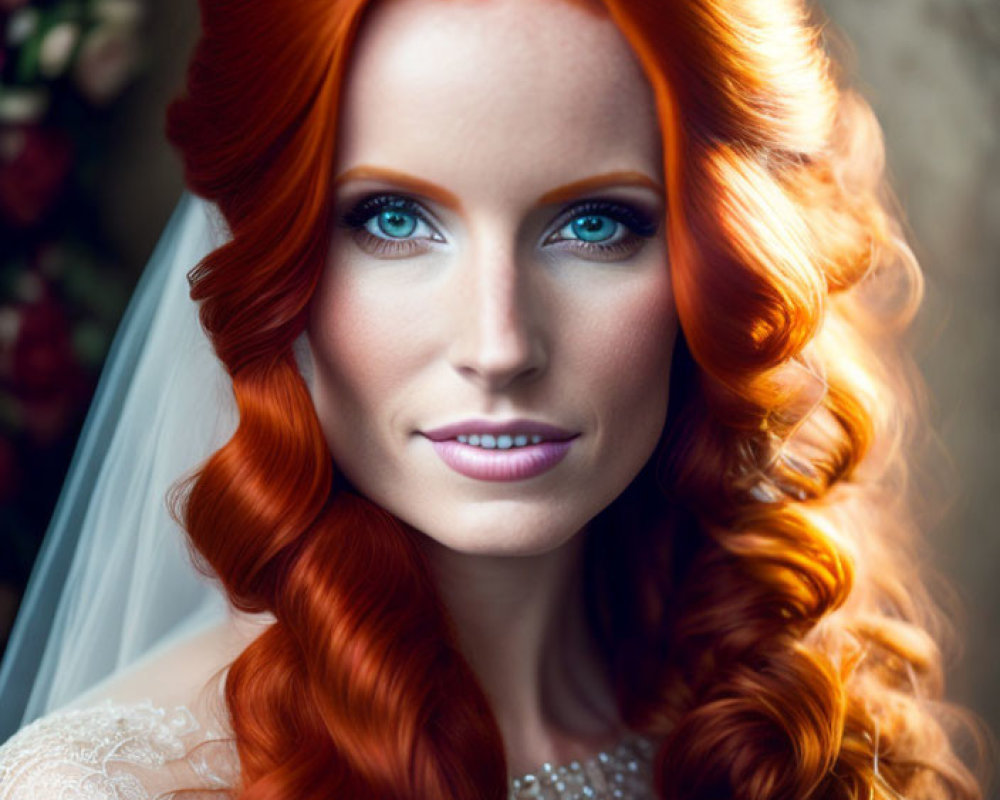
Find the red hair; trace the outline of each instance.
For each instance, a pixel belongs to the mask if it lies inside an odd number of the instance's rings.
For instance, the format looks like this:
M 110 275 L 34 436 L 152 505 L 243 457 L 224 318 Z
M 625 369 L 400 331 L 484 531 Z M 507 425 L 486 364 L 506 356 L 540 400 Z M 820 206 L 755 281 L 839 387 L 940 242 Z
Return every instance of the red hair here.
M 668 423 L 656 453 L 625 493 L 593 521 L 586 534 L 587 615 L 607 657 L 626 724 L 663 740 L 656 762 L 657 790 L 662 798 L 978 798 L 978 784 L 954 752 L 946 732 L 962 713 L 942 702 L 941 655 L 932 635 L 940 616 L 915 572 L 913 529 L 903 502 L 907 433 L 915 408 L 898 337 L 920 299 L 920 274 L 884 197 L 879 130 L 866 103 L 837 84 L 816 27 L 795 0 L 678 0 L 656 3 L 608 0 L 604 4 L 640 59 L 655 92 L 664 134 L 671 265 L 681 327 Z M 184 521 L 192 541 L 240 610 L 274 612 L 277 622 L 238 657 L 227 676 L 226 695 L 242 766 L 241 800 L 344 797 L 505 797 L 507 776 L 501 736 L 488 701 L 464 658 L 412 530 L 341 484 L 291 349 L 326 261 L 338 100 L 364 0 L 300 0 L 296 3 L 202 0 L 202 34 L 189 70 L 187 93 L 169 108 L 168 135 L 184 156 L 188 186 L 220 207 L 233 236 L 191 273 L 203 324 L 231 377 L 241 420 L 234 437 L 203 466 L 186 497 Z

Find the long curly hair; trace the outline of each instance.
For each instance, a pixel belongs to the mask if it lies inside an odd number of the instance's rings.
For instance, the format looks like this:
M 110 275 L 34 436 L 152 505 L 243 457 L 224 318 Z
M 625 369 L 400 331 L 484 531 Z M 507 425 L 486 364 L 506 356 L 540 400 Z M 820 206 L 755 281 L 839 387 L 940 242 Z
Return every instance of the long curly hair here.
M 822 42 L 822 27 L 799 0 L 604 0 L 603 4 L 638 56 L 655 94 L 664 137 L 670 264 L 680 324 L 667 426 L 655 454 L 627 490 L 587 527 L 585 554 L 588 620 L 606 656 L 625 723 L 660 740 L 654 769 L 659 796 L 679 799 L 978 798 L 980 787 L 951 744 L 957 726 L 970 727 L 964 712 L 942 701 L 941 617 L 919 575 L 915 531 L 907 505 L 907 458 L 920 404 L 901 337 L 920 299 L 921 277 L 884 187 L 881 134 L 868 105 L 841 82 Z M 241 421 L 232 439 L 208 460 L 189 487 L 182 514 L 190 539 L 240 610 L 272 612 L 277 621 L 232 663 L 224 688 L 243 772 L 240 799 L 505 797 L 507 779 L 502 737 L 484 692 L 463 656 L 413 531 L 340 481 L 292 350 L 327 258 L 339 96 L 365 0 L 201 0 L 202 34 L 189 68 L 186 93 L 169 108 L 168 137 L 183 155 L 188 186 L 220 207 L 233 236 L 192 271 L 192 294 L 214 347 L 230 374 Z

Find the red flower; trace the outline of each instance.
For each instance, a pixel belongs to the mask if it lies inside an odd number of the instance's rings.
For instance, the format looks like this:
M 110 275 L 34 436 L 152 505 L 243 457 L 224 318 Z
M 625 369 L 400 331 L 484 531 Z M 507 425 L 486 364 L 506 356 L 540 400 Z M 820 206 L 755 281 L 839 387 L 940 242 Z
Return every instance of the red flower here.
M 4 357 L 0 362 L 4 367 L 4 377 L 20 407 L 22 423 L 26 433 L 38 443 L 50 443 L 59 438 L 74 421 L 86 398 L 87 384 L 86 377 L 73 352 L 70 325 L 61 307 L 46 291 L 41 296 L 14 309 L 17 330 L 6 330 L 3 343 Z
M 40 221 L 58 199 L 72 165 L 72 144 L 70 138 L 63 132 L 35 127 L 21 127 L 0 131 L 0 214 L 11 226 L 28 227 Z

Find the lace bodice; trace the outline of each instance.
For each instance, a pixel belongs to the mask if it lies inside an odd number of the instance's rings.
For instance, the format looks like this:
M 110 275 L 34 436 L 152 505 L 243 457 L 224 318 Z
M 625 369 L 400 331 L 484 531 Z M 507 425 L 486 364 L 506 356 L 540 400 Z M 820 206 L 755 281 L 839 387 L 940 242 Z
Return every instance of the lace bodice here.
M 148 701 L 129 705 L 115 705 L 108 701 L 101 706 L 52 714 L 25 727 L 0 748 L 0 800 L 183 800 L 228 800 L 234 796 L 239 776 L 238 760 L 232 739 L 204 725 L 185 707 L 164 710 Z M 649 741 L 632 735 L 610 751 L 562 767 L 544 763 L 535 773 L 512 780 L 509 793 L 510 800 L 574 800 L 578 798 L 617 800 L 646 800 L 653 797 L 649 772 L 654 748 Z
M 147 702 L 116 707 L 109 700 L 104 705 L 49 715 L 25 727 L 0 748 L 0 800 L 168 800 L 180 789 L 198 790 L 196 794 L 184 794 L 184 798 L 229 798 L 238 778 L 238 761 L 233 741 L 202 725 L 185 706 L 169 711 Z

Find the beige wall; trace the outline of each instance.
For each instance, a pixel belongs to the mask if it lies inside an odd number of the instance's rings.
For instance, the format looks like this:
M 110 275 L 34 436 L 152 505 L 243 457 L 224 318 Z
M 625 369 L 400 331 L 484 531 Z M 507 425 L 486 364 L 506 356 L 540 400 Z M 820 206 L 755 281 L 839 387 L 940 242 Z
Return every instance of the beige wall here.
M 932 419 L 954 464 L 953 501 L 944 520 L 933 528 L 931 543 L 939 565 L 957 584 L 965 608 L 965 653 L 951 675 L 952 695 L 970 704 L 985 716 L 995 731 L 1000 731 L 1000 638 L 995 634 L 1000 628 L 1000 427 L 995 417 L 1000 410 L 1000 105 L 1000 4 L 993 0 L 825 0 L 826 10 L 852 43 L 857 54 L 853 72 L 884 126 L 890 172 L 911 226 L 916 250 L 927 277 L 928 289 L 924 312 L 918 322 L 918 356 L 930 390 Z
M 912 227 L 916 248 L 928 277 L 928 298 L 918 329 L 918 354 L 931 391 L 933 420 L 952 458 L 957 476 L 952 507 L 932 531 L 935 560 L 959 587 L 966 610 L 964 658 L 952 672 L 952 694 L 978 709 L 1000 732 L 1000 693 L 994 690 L 1000 671 L 1000 538 L 996 516 L 1000 509 L 999 424 L 994 420 L 1000 401 L 1000 304 L 1000 4 L 994 0 L 826 0 L 824 7 L 854 46 L 857 61 L 850 70 L 883 121 L 889 154 L 888 164 Z M 151 2 L 151 72 L 125 100 L 104 202 L 127 257 L 138 266 L 145 260 L 181 189 L 178 163 L 162 140 L 162 109 L 180 78 L 196 26 L 194 0 Z

